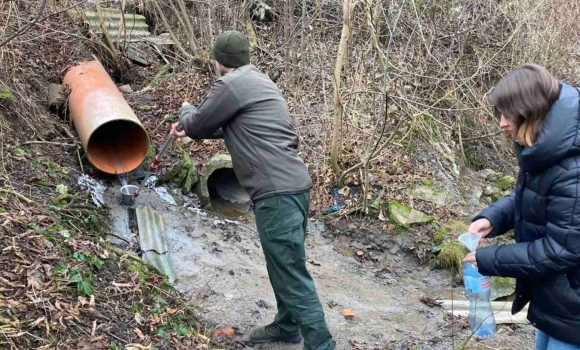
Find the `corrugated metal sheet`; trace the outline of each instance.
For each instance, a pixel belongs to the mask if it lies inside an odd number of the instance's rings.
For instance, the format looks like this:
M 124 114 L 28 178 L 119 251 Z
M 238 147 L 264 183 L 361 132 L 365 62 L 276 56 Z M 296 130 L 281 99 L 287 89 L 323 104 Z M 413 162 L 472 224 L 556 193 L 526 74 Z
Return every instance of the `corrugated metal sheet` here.
M 156 267 L 160 272 L 168 277 L 170 283 L 173 283 L 177 278 L 170 259 L 168 247 L 165 236 L 165 228 L 163 220 L 159 214 L 149 207 L 145 206 L 141 206 L 136 209 L 136 214 L 138 226 L 140 247 L 143 253 L 142 259 L 146 262 Z
M 136 14 L 123 13 L 119 10 L 113 9 L 109 9 L 103 8 L 103 17 L 104 23 L 111 37 L 115 38 L 119 35 L 119 31 L 121 31 L 120 36 L 128 41 L 140 41 L 150 36 L 149 29 L 144 16 Z M 96 11 L 86 11 L 79 13 L 78 11 L 70 10 L 69 13 L 77 15 L 82 15 L 85 21 L 90 27 L 91 31 L 100 34 L 102 34 L 101 22 L 99 20 Z M 125 30 L 120 30 L 123 24 L 124 23 Z

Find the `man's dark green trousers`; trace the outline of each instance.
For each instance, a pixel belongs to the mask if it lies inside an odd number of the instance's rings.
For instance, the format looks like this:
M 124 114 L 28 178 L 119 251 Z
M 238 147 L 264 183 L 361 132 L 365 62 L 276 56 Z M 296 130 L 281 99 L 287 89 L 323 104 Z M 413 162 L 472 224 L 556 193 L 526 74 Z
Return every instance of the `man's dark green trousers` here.
M 299 194 L 287 195 L 279 195 L 255 201 L 254 208 L 256 223 L 267 265 L 268 274 L 276 297 L 278 310 L 275 321 L 281 329 L 291 333 L 300 331 L 304 340 L 304 350 L 334 350 L 336 346 L 326 324 L 324 313 L 315 288 L 314 282 L 306 268 L 305 245 L 305 239 L 308 220 L 310 196 L 309 192 Z

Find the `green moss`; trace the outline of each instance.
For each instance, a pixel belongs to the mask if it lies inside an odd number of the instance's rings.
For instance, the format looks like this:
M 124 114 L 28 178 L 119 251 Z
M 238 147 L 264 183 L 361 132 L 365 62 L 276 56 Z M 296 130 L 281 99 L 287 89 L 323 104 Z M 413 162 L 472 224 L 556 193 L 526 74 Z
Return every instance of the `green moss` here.
M 440 231 L 435 234 L 434 239 L 434 243 L 438 245 L 442 243 L 447 238 L 454 237 L 466 232 L 467 232 L 469 226 L 462 222 L 458 221 L 449 221 L 442 227 Z
M 182 168 L 182 164 L 178 162 L 175 162 L 165 173 L 165 174 L 160 177 L 157 182 L 158 184 L 162 184 L 168 182 L 175 177 L 180 173 Z
M 413 209 L 394 200 L 388 202 L 389 220 L 399 228 L 407 229 L 414 225 L 418 225 L 427 224 L 433 221 L 434 217 L 425 214 L 419 211 Z
M 8 100 L 12 98 L 12 94 L 11 91 L 7 90 L 1 90 L 0 93 L 0 100 Z
M 496 181 L 496 185 L 500 190 L 504 191 L 512 189 L 516 182 L 515 178 L 511 176 L 504 176 L 502 177 Z
M 515 279 L 506 277 L 493 277 L 492 279 L 491 277 L 491 282 L 492 288 L 510 288 L 515 286 Z
M 139 281 L 143 283 L 146 279 L 148 268 L 143 264 L 141 264 L 135 261 L 124 261 L 124 266 L 127 271 L 133 272 L 137 272 L 138 274 Z
M 423 180 L 423 185 L 425 186 L 432 187 L 433 185 L 433 180 L 431 179 L 427 179 Z
M 462 274 L 462 270 L 463 260 L 467 253 L 467 249 L 461 243 L 456 241 L 455 242 L 445 241 L 441 246 L 439 254 L 437 257 L 439 264 L 440 268 L 448 268 L 452 269 L 456 273 Z
M 375 215 L 379 213 L 381 201 L 383 197 L 385 192 L 383 188 L 379 194 L 372 204 L 369 205 L 369 212 Z

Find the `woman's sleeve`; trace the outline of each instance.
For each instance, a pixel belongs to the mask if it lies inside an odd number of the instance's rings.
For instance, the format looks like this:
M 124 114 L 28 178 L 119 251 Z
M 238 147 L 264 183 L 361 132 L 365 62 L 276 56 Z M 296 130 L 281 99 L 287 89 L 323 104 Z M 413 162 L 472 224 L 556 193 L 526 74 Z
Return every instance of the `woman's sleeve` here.
M 493 228 L 491 233 L 486 237 L 492 238 L 503 234 L 514 228 L 515 204 L 515 195 L 513 191 L 511 194 L 499 200 L 483 211 L 472 220 L 475 221 L 484 218 L 488 219 L 491 223 Z
M 479 270 L 483 275 L 510 277 L 539 277 L 562 272 L 572 267 L 580 265 L 580 172 L 579 167 L 565 171 L 557 178 L 547 196 L 547 223 L 545 227 L 545 237 L 533 241 L 506 245 L 481 248 L 477 250 L 476 257 Z

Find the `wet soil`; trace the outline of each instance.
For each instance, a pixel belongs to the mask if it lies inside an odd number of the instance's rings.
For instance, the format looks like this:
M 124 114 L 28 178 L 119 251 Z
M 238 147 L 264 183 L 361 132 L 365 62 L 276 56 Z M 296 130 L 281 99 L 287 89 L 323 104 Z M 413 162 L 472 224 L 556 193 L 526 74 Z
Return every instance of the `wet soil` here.
M 420 263 L 412 253 L 396 247 L 370 260 L 358 259 L 352 250 L 353 242 L 325 237 L 326 229 L 320 221 L 311 221 L 307 245 L 308 268 L 314 278 L 330 329 L 337 342 L 337 349 L 404 349 L 439 349 L 462 348 L 469 335 L 465 320 L 457 319 L 453 326 L 450 317 L 440 308 L 426 306 L 420 298 L 447 299 L 453 294 L 456 299 L 464 299 L 462 288 L 453 284 L 451 272 L 442 270 L 433 271 Z M 148 189 L 143 191 L 136 204 L 150 206 L 163 216 L 172 263 L 179 277 L 174 286 L 201 308 L 200 318 L 215 327 L 233 327 L 241 344 L 252 345 L 243 341 L 253 327 L 270 323 L 276 314 L 275 300 L 269 281 L 259 240 L 251 222 L 228 222 L 196 207 L 194 199 L 175 195 L 185 205 L 173 206 L 164 201 L 153 191 Z M 500 325 L 494 338 L 483 340 L 472 338 L 466 348 L 524 349 L 533 347 L 533 328 L 527 325 L 509 326 Z M 136 248 L 130 233 L 126 207 L 119 204 L 118 187 L 108 188 L 107 203 L 111 207 L 112 231 L 124 241 L 112 236 L 112 241 L 132 250 Z M 255 349 L 302 349 L 302 344 L 255 345 Z M 351 309 L 355 314 L 355 318 L 347 319 L 342 315 L 342 309 Z

